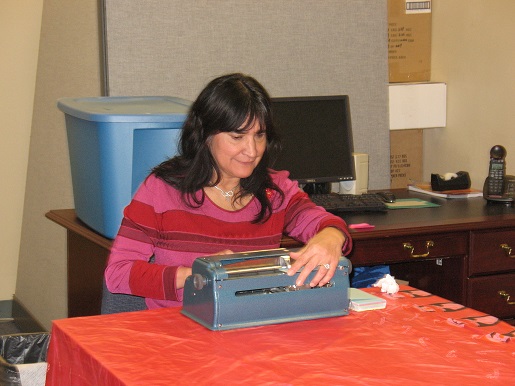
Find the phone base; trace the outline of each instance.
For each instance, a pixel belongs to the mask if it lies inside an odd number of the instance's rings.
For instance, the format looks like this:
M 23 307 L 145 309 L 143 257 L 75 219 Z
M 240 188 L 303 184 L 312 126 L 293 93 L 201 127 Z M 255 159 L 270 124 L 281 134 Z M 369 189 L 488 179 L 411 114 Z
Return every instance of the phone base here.
M 503 203 L 506 205 L 514 205 L 515 197 L 515 176 L 506 175 L 503 179 L 502 195 L 498 192 L 492 195 L 490 188 L 490 176 L 485 179 L 483 190 L 483 196 L 488 202 L 497 203 Z
M 486 200 L 489 205 L 499 205 L 510 206 L 515 207 L 515 201 L 511 198 L 503 198 L 497 199 L 489 197 L 487 198 L 485 197 Z

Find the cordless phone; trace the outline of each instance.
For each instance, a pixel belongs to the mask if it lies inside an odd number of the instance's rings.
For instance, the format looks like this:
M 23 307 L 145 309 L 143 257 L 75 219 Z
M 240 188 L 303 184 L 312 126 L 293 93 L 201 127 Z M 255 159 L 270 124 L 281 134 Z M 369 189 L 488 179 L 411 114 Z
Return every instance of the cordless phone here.
M 506 167 L 505 163 L 506 151 L 504 147 L 499 145 L 495 145 L 490 151 L 490 160 L 488 180 L 488 196 L 502 196 L 503 190 L 503 186 L 504 178 L 506 174 Z
M 515 176 L 506 175 L 506 165 L 505 160 L 507 152 L 505 148 L 499 144 L 491 148 L 490 153 L 489 174 L 484 183 L 483 194 L 484 198 L 490 202 L 498 202 L 506 204 L 514 204 L 515 190 Z

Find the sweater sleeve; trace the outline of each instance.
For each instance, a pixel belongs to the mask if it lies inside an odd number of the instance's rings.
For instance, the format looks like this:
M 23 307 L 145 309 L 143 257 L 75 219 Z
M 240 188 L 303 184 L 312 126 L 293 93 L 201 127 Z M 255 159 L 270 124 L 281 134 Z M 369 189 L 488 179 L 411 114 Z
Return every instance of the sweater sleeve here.
M 284 172 L 278 172 L 276 183 L 284 191 L 286 208 L 285 215 L 285 233 L 301 242 L 305 243 L 321 230 L 328 227 L 334 227 L 340 230 L 345 236 L 345 241 L 341 251 L 344 256 L 352 250 L 352 240 L 345 221 L 341 218 L 328 212 L 323 208 L 316 205 L 309 199 L 309 196 L 298 187 L 297 183 L 286 178 L 287 174 L 281 174 Z
M 175 284 L 175 277 L 178 267 L 154 264 L 149 261 L 154 253 L 155 242 L 159 231 L 159 220 L 153 205 L 153 195 L 159 194 L 159 183 L 155 177 L 150 176 L 139 188 L 130 204 L 124 209 L 124 217 L 118 233 L 113 243 L 105 272 L 105 276 L 107 288 L 113 293 L 122 293 L 163 300 L 179 300 Z

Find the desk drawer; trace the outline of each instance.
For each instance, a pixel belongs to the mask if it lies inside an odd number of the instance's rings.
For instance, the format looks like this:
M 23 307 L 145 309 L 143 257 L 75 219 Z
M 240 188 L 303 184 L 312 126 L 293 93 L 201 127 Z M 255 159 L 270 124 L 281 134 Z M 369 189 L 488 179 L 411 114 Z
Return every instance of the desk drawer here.
M 467 232 L 457 233 L 433 234 L 417 236 L 407 236 L 376 239 L 364 239 L 354 240 L 354 247 L 349 257 L 354 265 L 365 265 L 371 261 L 376 264 L 428 259 L 461 255 L 466 255 L 468 249 Z
M 471 253 L 469 263 L 469 276 L 473 276 L 477 274 L 499 272 L 515 270 L 515 228 L 510 230 L 492 231 L 483 231 L 472 232 L 471 237 Z
M 515 318 L 515 273 L 509 274 L 504 274 L 480 277 L 470 278 L 468 287 L 467 304 L 470 307 L 500 318 Z M 510 296 L 509 301 L 507 296 L 500 295 L 498 291 L 503 291 Z

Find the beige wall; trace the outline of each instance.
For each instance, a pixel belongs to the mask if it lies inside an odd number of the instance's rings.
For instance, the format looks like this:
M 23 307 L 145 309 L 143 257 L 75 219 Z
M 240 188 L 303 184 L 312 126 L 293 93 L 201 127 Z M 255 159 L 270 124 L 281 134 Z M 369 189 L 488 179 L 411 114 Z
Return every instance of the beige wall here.
M 22 217 L 31 127 L 39 41 L 43 0 L 3 0 L 0 4 L 0 135 L 0 230 L 0 300 L 11 300 L 15 292 L 15 288 L 22 223 Z
M 58 98 L 69 96 L 100 96 L 101 90 L 100 55 L 98 9 L 98 0 L 44 0 L 35 92 L 26 186 L 16 288 L 16 297 L 46 328 L 50 328 L 52 319 L 67 317 L 66 254 L 66 230 L 45 218 L 45 213 L 52 209 L 73 208 L 73 199 L 64 114 L 57 109 L 56 102 Z
M 507 173 L 515 176 L 515 45 L 514 41 L 515 27 L 513 20 L 515 13 L 515 0 L 433 0 L 432 69 L 432 80 L 447 82 L 447 128 L 424 130 L 424 177 L 428 181 L 431 173 L 441 173 L 465 170 L 470 173 L 473 187 L 481 189 L 488 170 L 489 150 L 493 145 L 502 144 L 508 150 L 507 165 Z
M 66 315 L 66 246 L 64 229 L 43 218 L 48 209 L 71 207 L 72 200 L 63 116 L 55 107 L 55 99 L 65 96 L 100 95 L 98 55 L 97 2 L 93 0 L 45 0 L 36 93 L 34 89 L 36 50 L 42 1 L 14 0 L 2 1 L 0 16 L 0 37 L 2 57 L 0 72 L 2 79 L 0 114 L 3 123 L 0 128 L 6 141 L 2 141 L 1 162 L 2 193 L 1 232 L 3 250 L 0 256 L 0 300 L 11 298 L 15 284 L 17 255 L 20 249 L 16 294 L 29 309 L 45 326 L 49 327 L 52 320 Z M 433 0 L 433 80 L 448 82 L 448 124 L 446 128 L 425 130 L 424 173 L 467 170 L 471 173 L 473 184 L 480 187 L 487 171 L 488 151 L 493 144 L 501 143 L 508 148 L 508 172 L 515 175 L 515 116 L 511 105 L 515 91 L 515 57 L 513 39 L 515 26 L 509 18 L 515 13 L 515 3 L 511 0 Z M 36 94 L 28 171 L 29 137 L 32 96 Z M 23 228 L 20 248 L 21 205 L 25 195 Z M 26 172 L 28 173 L 27 192 L 24 192 Z M 19 50 L 29 52 L 18 59 Z

